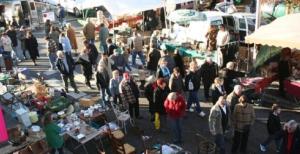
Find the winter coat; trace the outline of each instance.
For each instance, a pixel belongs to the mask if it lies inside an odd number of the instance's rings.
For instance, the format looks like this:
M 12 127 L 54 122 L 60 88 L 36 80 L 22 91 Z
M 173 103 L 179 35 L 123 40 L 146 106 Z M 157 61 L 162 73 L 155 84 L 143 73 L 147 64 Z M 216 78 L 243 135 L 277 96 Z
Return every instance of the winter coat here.
M 58 58 L 56 62 L 57 69 L 59 70 L 62 75 L 73 75 L 73 72 L 75 67 L 75 63 L 72 57 L 68 56 L 65 56 L 68 66 L 69 70 L 68 72 L 67 69 L 66 69 L 64 64 L 63 59 Z
M 224 78 L 224 86 L 226 93 L 231 93 L 233 89 L 234 85 L 234 81 L 233 80 L 239 77 L 244 77 L 245 75 L 245 73 L 234 71 L 236 70 L 230 70 L 226 68 L 222 71 L 224 73 L 220 74 L 222 75 L 220 76 Z
M 273 114 L 273 112 L 270 112 L 267 123 L 267 129 L 269 134 L 272 135 L 280 131 L 282 127 L 281 128 L 280 117 Z
M 114 63 L 109 57 L 107 60 L 107 63 L 102 59 L 99 61 L 98 68 L 101 67 L 105 68 L 108 73 L 110 79 L 111 77 L 112 79 L 112 66 Z
M 82 66 L 83 74 L 85 77 L 90 78 L 92 77 L 93 72 L 92 68 L 93 69 L 91 64 L 90 61 L 80 56 L 79 57 L 76 63 L 75 63 L 76 65 L 79 64 Z
M 166 86 L 165 89 L 160 89 L 162 88 L 158 87 L 154 90 L 153 103 L 154 101 L 154 112 L 156 112 L 160 114 L 165 114 L 166 112 L 164 107 L 164 103 L 170 91 L 169 90 Z
M 72 49 L 76 49 L 74 50 L 78 49 L 77 40 L 76 41 L 76 36 L 75 32 L 73 28 L 69 28 L 69 30 L 68 28 L 66 33 L 68 38 L 69 38 L 71 45 Z
M 179 77 L 175 77 L 175 76 L 176 75 L 172 74 L 169 81 L 169 88 L 171 92 L 176 92 L 183 93 L 183 92 L 185 88 L 181 74 Z
M 38 44 L 37 39 L 33 36 L 29 38 L 26 38 L 25 41 L 25 46 L 29 53 L 31 58 L 33 59 L 37 59 L 35 58 L 39 57 Z
M 176 65 L 175 61 L 173 57 L 169 55 L 165 55 L 161 57 L 160 60 L 164 60 L 163 59 L 167 61 L 167 66 L 172 74 L 173 69 Z
M 178 54 L 174 54 L 173 58 L 174 58 L 175 65 L 177 68 L 178 66 L 180 70 L 180 74 L 183 76 L 185 76 L 185 68 L 184 64 L 183 57 L 177 53 Z
M 149 103 L 149 111 L 151 114 L 155 113 L 155 109 L 154 98 L 154 92 L 157 87 L 157 86 L 156 82 L 149 82 L 151 83 L 146 83 L 145 87 L 145 91 L 144 94 L 147 99 Z
M 159 50 L 155 49 L 152 49 L 152 52 L 151 50 L 148 56 L 149 60 L 148 58 L 147 69 L 148 69 L 152 71 L 156 71 L 157 69 L 159 60 L 161 56 Z
M 182 95 L 178 94 L 177 93 L 177 97 L 176 100 L 172 101 L 173 100 L 166 99 L 164 103 L 165 110 L 168 116 L 169 117 L 173 119 L 178 119 L 183 117 L 185 112 L 186 106 L 185 101 Z
M 235 131 L 242 132 L 249 130 L 251 125 L 253 125 L 255 121 L 255 111 L 252 104 L 248 104 L 247 102 L 245 106 L 241 103 L 238 104 L 236 104 L 232 115 L 232 119 L 233 127 L 235 130 Z
M 186 75 L 185 80 L 185 87 L 187 91 L 198 91 L 200 89 L 200 85 L 201 79 L 199 73 L 199 71 L 191 72 L 191 71 Z M 193 85 L 193 89 L 190 89 L 189 86 L 189 82 L 191 81 Z
M 227 125 L 225 129 L 223 129 L 222 122 L 222 112 L 220 106 L 217 104 L 216 104 L 211 108 L 209 118 L 209 126 L 210 132 L 214 132 L 216 134 L 224 134 L 224 130 L 229 130 L 229 128 L 231 124 L 231 119 L 230 121 L 231 114 L 230 109 L 227 105 L 226 108 L 226 113 L 228 117 L 228 120 Z
M 109 86 L 110 92 L 112 96 L 115 96 L 120 94 L 119 87 L 121 80 L 122 82 L 122 77 L 118 77 L 118 79 L 113 79 L 115 78 L 110 79 Z
M 214 63 L 210 64 L 207 62 L 206 62 L 201 66 L 200 70 L 200 74 L 202 79 L 202 83 L 205 85 L 206 85 L 210 86 L 214 81 L 214 80 L 217 76 L 218 68 L 217 64 L 213 62 Z
M 126 104 L 133 104 L 137 103 L 137 100 L 134 93 L 133 89 L 131 87 L 129 82 L 130 82 L 132 81 L 128 81 L 122 80 L 119 87 L 119 90 L 121 94 L 121 98 L 123 103 Z
M 227 96 L 226 100 L 228 103 L 230 107 L 231 111 L 232 112 L 233 112 L 235 105 L 239 103 L 239 98 L 240 96 L 236 94 L 234 93 L 236 92 L 232 92 Z
M 120 71 L 123 70 L 124 66 L 125 68 L 126 62 L 125 58 L 122 54 L 118 54 L 116 55 L 114 54 L 110 56 L 110 59 L 112 59 L 114 63 L 114 66 L 118 68 Z
M 278 133 L 277 138 L 282 138 L 282 143 L 281 145 L 279 154 L 300 154 L 300 130 L 299 126 L 298 126 L 294 133 L 293 137 L 292 142 L 291 152 L 289 153 L 287 152 L 288 136 L 288 132 L 283 130 Z
M 213 85 L 212 88 L 212 101 L 214 105 L 218 100 L 220 96 L 224 96 L 226 94 L 223 84 L 221 87 L 221 91 L 219 90 L 220 89 L 215 86 L 217 85 Z
M 97 87 L 100 91 L 100 89 L 105 89 L 109 87 L 109 84 L 110 80 L 108 72 L 104 69 L 103 71 L 97 71 L 96 76 L 96 83 Z
M 95 39 L 95 29 L 96 29 L 94 24 L 90 22 L 86 24 L 83 29 L 83 33 L 86 39 L 91 40 L 91 39 Z
M 7 34 L 10 38 L 12 43 L 12 47 L 17 47 L 18 46 L 17 33 L 15 30 L 9 30 L 8 29 Z
M 97 63 L 98 58 L 99 54 L 97 49 L 95 45 L 93 44 L 89 44 L 90 50 L 89 55 L 89 59 L 92 65 L 96 65 Z

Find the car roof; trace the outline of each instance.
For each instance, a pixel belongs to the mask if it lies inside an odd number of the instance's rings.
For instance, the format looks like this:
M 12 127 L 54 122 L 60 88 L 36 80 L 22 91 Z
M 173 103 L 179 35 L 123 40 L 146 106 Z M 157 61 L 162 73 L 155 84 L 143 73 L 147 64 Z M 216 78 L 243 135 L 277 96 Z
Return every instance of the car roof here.
M 244 17 L 244 16 L 252 18 L 256 18 L 256 15 L 252 13 L 242 12 L 238 12 L 231 14 L 231 15 L 239 17 Z
M 201 13 L 205 14 L 207 17 L 207 18 L 212 17 L 223 16 L 227 16 L 231 14 L 224 13 L 219 11 L 202 11 Z

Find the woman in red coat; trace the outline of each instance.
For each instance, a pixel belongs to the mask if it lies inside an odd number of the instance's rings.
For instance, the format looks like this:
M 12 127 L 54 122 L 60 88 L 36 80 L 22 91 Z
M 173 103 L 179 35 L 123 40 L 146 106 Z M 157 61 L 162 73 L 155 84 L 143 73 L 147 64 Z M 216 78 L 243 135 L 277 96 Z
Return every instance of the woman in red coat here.
M 171 93 L 170 93 L 164 103 L 165 110 L 167 114 L 169 122 L 173 132 L 174 138 L 174 144 L 181 144 L 182 142 L 182 126 L 181 122 L 182 118 L 184 115 L 186 106 L 184 98 L 181 94 L 173 92 Z

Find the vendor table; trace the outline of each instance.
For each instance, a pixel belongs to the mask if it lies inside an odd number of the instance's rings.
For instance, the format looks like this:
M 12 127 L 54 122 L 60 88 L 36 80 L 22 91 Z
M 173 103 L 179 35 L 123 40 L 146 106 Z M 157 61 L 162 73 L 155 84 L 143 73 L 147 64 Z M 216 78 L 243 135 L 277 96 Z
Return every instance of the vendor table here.
M 284 85 L 286 92 L 291 95 L 295 98 L 296 102 L 300 102 L 299 100 L 300 98 L 300 81 L 285 80 Z
M 80 119 L 88 123 L 90 121 L 96 121 L 100 118 L 101 120 L 106 121 L 106 117 L 104 112 L 96 111 L 94 111 L 92 116 L 86 117 L 85 117 L 83 113 L 80 113 L 79 116 Z
M 77 133 L 76 131 L 78 130 L 74 129 L 66 133 L 70 136 L 70 137 L 76 140 L 79 144 L 78 146 L 73 149 L 77 149 L 82 146 L 85 152 L 86 153 L 88 154 L 88 152 L 85 145 L 88 142 L 92 140 L 98 136 L 101 135 L 102 132 L 97 130 L 90 126 L 85 123 L 81 123 L 79 127 L 79 131 Z M 78 137 L 82 135 L 85 137 L 80 138 Z
M 25 147 L 32 144 L 45 138 L 45 134 L 42 132 L 41 131 L 39 135 L 33 134 L 29 135 L 26 139 L 26 141 L 21 144 L 17 146 L 14 146 L 10 144 L 6 146 L 2 147 L 1 148 L 1 154 L 9 154 L 24 148 Z

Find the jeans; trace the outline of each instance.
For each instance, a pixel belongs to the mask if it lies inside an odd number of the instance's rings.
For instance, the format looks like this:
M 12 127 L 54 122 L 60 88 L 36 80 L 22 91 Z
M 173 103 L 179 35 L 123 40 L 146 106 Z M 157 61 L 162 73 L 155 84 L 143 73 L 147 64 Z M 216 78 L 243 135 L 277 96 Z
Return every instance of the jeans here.
M 13 47 L 13 51 L 14 51 L 18 60 L 25 59 L 23 55 L 21 50 L 17 50 L 19 49 L 17 47 Z
M 138 55 L 141 60 L 142 64 L 145 65 L 145 59 L 143 53 L 143 51 L 139 51 L 133 50 L 132 55 L 132 64 L 133 66 L 136 65 L 136 56 Z
M 114 96 L 113 97 L 113 102 L 116 104 L 122 104 L 122 101 L 121 96 L 122 95 L 118 94 Z
M 196 109 L 197 113 L 200 113 L 202 111 L 200 106 L 199 103 L 198 91 L 190 91 L 188 96 L 187 109 L 191 109 L 190 108 L 193 103 L 196 105 Z
M 48 55 L 51 68 L 51 69 L 55 69 L 56 68 L 55 64 L 57 57 L 56 53 L 49 53 L 49 55 Z
M 56 152 L 57 150 L 59 154 L 64 154 L 63 149 L 63 147 L 59 148 L 55 149 L 56 148 L 51 149 L 51 153 L 50 151 L 51 154 L 56 154 Z
M 76 92 L 77 90 L 77 89 L 74 79 L 74 75 L 62 75 L 63 81 L 65 86 L 65 90 L 68 91 L 68 80 L 69 80 L 71 85 Z
M 182 141 L 182 128 L 181 124 L 182 126 L 181 121 L 182 121 L 181 118 L 176 118 L 176 119 L 169 117 L 168 116 L 168 120 L 170 124 L 170 127 L 173 133 L 173 139 L 174 143 L 181 143 Z
M 234 134 L 232 148 L 232 153 L 236 153 L 238 150 L 239 148 L 240 152 L 245 153 L 247 149 L 247 145 L 249 133 L 251 131 L 247 130 L 242 131 L 244 132 L 235 131 Z
M 225 154 L 226 153 L 225 146 L 225 139 L 224 135 L 220 134 L 218 134 L 215 136 L 215 140 L 216 146 L 220 149 L 219 153 L 221 154 Z
M 104 53 L 108 54 L 108 45 L 105 43 L 100 43 L 99 50 Z
M 277 139 L 275 138 L 275 134 L 269 134 L 268 137 L 262 144 L 264 147 L 267 147 L 271 142 L 272 141 L 274 140 L 275 141 L 276 149 L 276 150 L 280 150 L 281 140 L 282 139 Z
M 125 71 L 126 71 L 126 67 L 129 71 L 133 71 L 132 70 L 128 63 L 127 62 L 123 69 Z
M 203 84 L 204 88 L 204 93 L 205 99 L 209 99 L 209 92 L 211 85 L 212 84 Z

